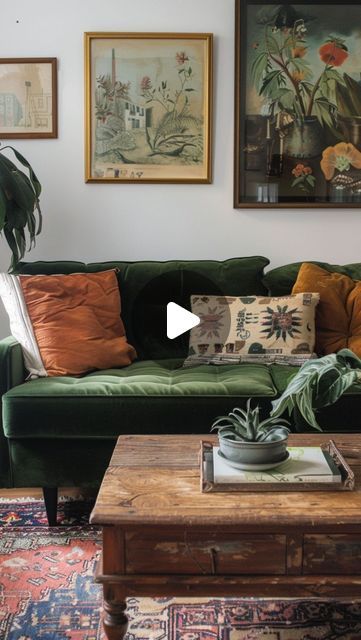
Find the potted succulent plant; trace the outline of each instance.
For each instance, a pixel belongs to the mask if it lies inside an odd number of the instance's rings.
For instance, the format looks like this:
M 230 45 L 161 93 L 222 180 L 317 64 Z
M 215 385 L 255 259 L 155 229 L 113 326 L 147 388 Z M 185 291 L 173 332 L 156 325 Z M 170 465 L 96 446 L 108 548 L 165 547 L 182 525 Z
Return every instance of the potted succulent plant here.
M 227 459 L 233 462 L 255 465 L 260 465 L 277 462 L 282 462 L 287 456 L 287 442 L 290 431 L 285 425 L 290 424 L 287 420 L 271 417 L 259 422 L 259 407 L 251 408 L 251 399 L 248 399 L 246 410 L 235 408 L 226 416 L 219 416 L 212 425 L 211 431 L 217 430 L 221 454 Z
M 41 214 L 39 200 L 41 185 L 28 161 L 13 147 L 5 146 L 0 149 L 0 234 L 2 231 L 12 254 L 11 267 L 13 271 L 26 252 L 26 234 L 29 239 L 29 251 L 35 244 L 35 236 L 41 232 Z M 12 150 L 18 162 L 27 169 L 28 175 L 19 169 L 4 153 L 7 148 Z M 35 217 L 36 210 L 38 215 L 38 223 Z

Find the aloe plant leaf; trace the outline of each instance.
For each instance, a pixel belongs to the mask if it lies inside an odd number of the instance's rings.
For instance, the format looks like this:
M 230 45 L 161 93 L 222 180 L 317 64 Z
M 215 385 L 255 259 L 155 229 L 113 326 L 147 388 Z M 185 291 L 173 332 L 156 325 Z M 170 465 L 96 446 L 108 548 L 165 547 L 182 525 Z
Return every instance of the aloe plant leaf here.
M 229 424 L 228 417 L 226 416 L 222 417 L 217 417 L 214 422 L 213 422 L 211 427 L 211 431 L 219 428 L 222 426 L 228 426 Z M 221 424 L 222 422 L 227 424 Z
M 288 435 L 288 432 L 284 433 L 280 431 L 272 431 L 268 433 L 267 433 L 264 440 L 266 442 L 270 442 L 277 441 L 282 439 Z
M 267 435 L 267 433 L 262 433 L 262 432 L 258 434 L 256 440 L 257 442 L 261 442 L 264 441 Z
M 238 420 L 238 419 L 233 418 L 232 416 L 228 416 L 228 420 L 234 427 L 234 428 L 238 429 L 245 431 L 245 427 L 242 426 Z
M 239 408 L 235 408 L 231 411 L 235 414 L 239 414 L 244 417 L 243 418 L 247 419 L 247 414 L 243 409 Z
M 230 412 L 228 415 L 234 418 L 238 423 L 242 425 L 245 424 L 245 419 L 244 419 L 236 413 L 234 412 Z
M 219 428 L 218 433 L 218 434 L 220 437 L 224 437 L 230 439 L 237 439 L 237 434 L 235 434 L 235 432 L 230 429 L 225 428 L 227 427 L 225 427 Z
M 219 428 L 220 427 L 228 427 L 233 429 L 237 431 L 238 430 L 241 432 L 246 433 L 246 429 L 240 425 L 238 421 L 231 417 L 227 416 L 223 417 L 220 417 L 215 420 L 212 425 L 211 430 L 214 430 Z
M 259 424 L 259 430 L 262 430 L 267 429 L 273 425 L 278 424 L 282 424 L 289 425 L 290 423 L 289 421 L 283 418 L 276 417 L 272 417 L 266 419 Z

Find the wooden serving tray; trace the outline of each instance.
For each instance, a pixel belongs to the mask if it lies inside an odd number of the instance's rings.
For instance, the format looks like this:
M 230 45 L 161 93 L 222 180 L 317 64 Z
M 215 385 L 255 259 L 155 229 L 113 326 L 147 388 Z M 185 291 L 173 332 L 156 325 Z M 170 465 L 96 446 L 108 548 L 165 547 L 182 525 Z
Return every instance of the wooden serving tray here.
M 214 482 L 213 467 L 213 451 L 214 443 L 202 440 L 200 451 L 200 477 L 201 491 L 205 493 L 214 492 L 267 492 L 271 491 L 284 492 L 323 491 L 349 491 L 354 489 L 355 483 L 355 477 L 353 472 L 338 449 L 334 441 L 331 440 L 321 445 L 321 449 L 329 454 L 341 472 L 342 482 L 324 482 L 280 482 L 218 483 Z

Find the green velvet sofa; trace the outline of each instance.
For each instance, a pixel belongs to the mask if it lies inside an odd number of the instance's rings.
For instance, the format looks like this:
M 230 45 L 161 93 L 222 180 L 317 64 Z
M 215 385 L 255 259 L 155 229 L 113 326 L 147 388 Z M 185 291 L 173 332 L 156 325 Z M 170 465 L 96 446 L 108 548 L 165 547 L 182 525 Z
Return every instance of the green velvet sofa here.
M 138 360 L 126 368 L 92 372 L 80 378 L 69 377 L 43 378 L 27 381 L 20 346 L 12 337 L 0 341 L 0 387 L 2 398 L 2 426 L 0 432 L 0 486 L 5 487 L 43 487 L 49 522 L 55 521 L 57 486 L 98 486 L 109 460 L 117 435 L 132 433 L 207 433 L 214 416 L 226 413 L 234 407 L 244 405 L 249 397 L 253 397 L 265 415 L 270 409 L 272 400 L 281 394 L 298 368 L 279 365 L 248 364 L 181 368 L 182 363 L 187 354 L 189 333 L 170 341 L 166 336 L 166 303 L 172 301 L 189 308 L 190 295 L 195 293 L 231 295 L 282 295 L 290 293 L 301 263 L 288 265 L 264 272 L 269 263 L 267 258 L 257 256 L 221 261 L 115 262 L 87 264 L 76 262 L 47 262 L 21 263 L 19 274 L 48 274 L 98 271 L 116 267 L 122 302 L 122 316 L 129 341 L 137 350 Z M 337 404 L 322 413 L 319 420 L 327 431 L 360 431 L 359 413 L 361 398 L 357 388 L 353 388 Z M 361 280 L 361 264 L 341 266 L 317 263 L 332 271 L 340 271 Z M 302 424 L 294 422 L 293 429 L 302 430 Z

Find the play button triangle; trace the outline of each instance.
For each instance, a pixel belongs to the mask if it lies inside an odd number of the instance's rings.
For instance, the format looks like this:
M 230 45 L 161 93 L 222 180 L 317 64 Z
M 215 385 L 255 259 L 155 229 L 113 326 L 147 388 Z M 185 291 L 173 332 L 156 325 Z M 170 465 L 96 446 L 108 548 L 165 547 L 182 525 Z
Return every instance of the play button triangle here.
M 196 326 L 200 323 L 200 318 L 174 302 L 169 302 L 167 305 L 167 336 L 169 339 L 173 339 Z

